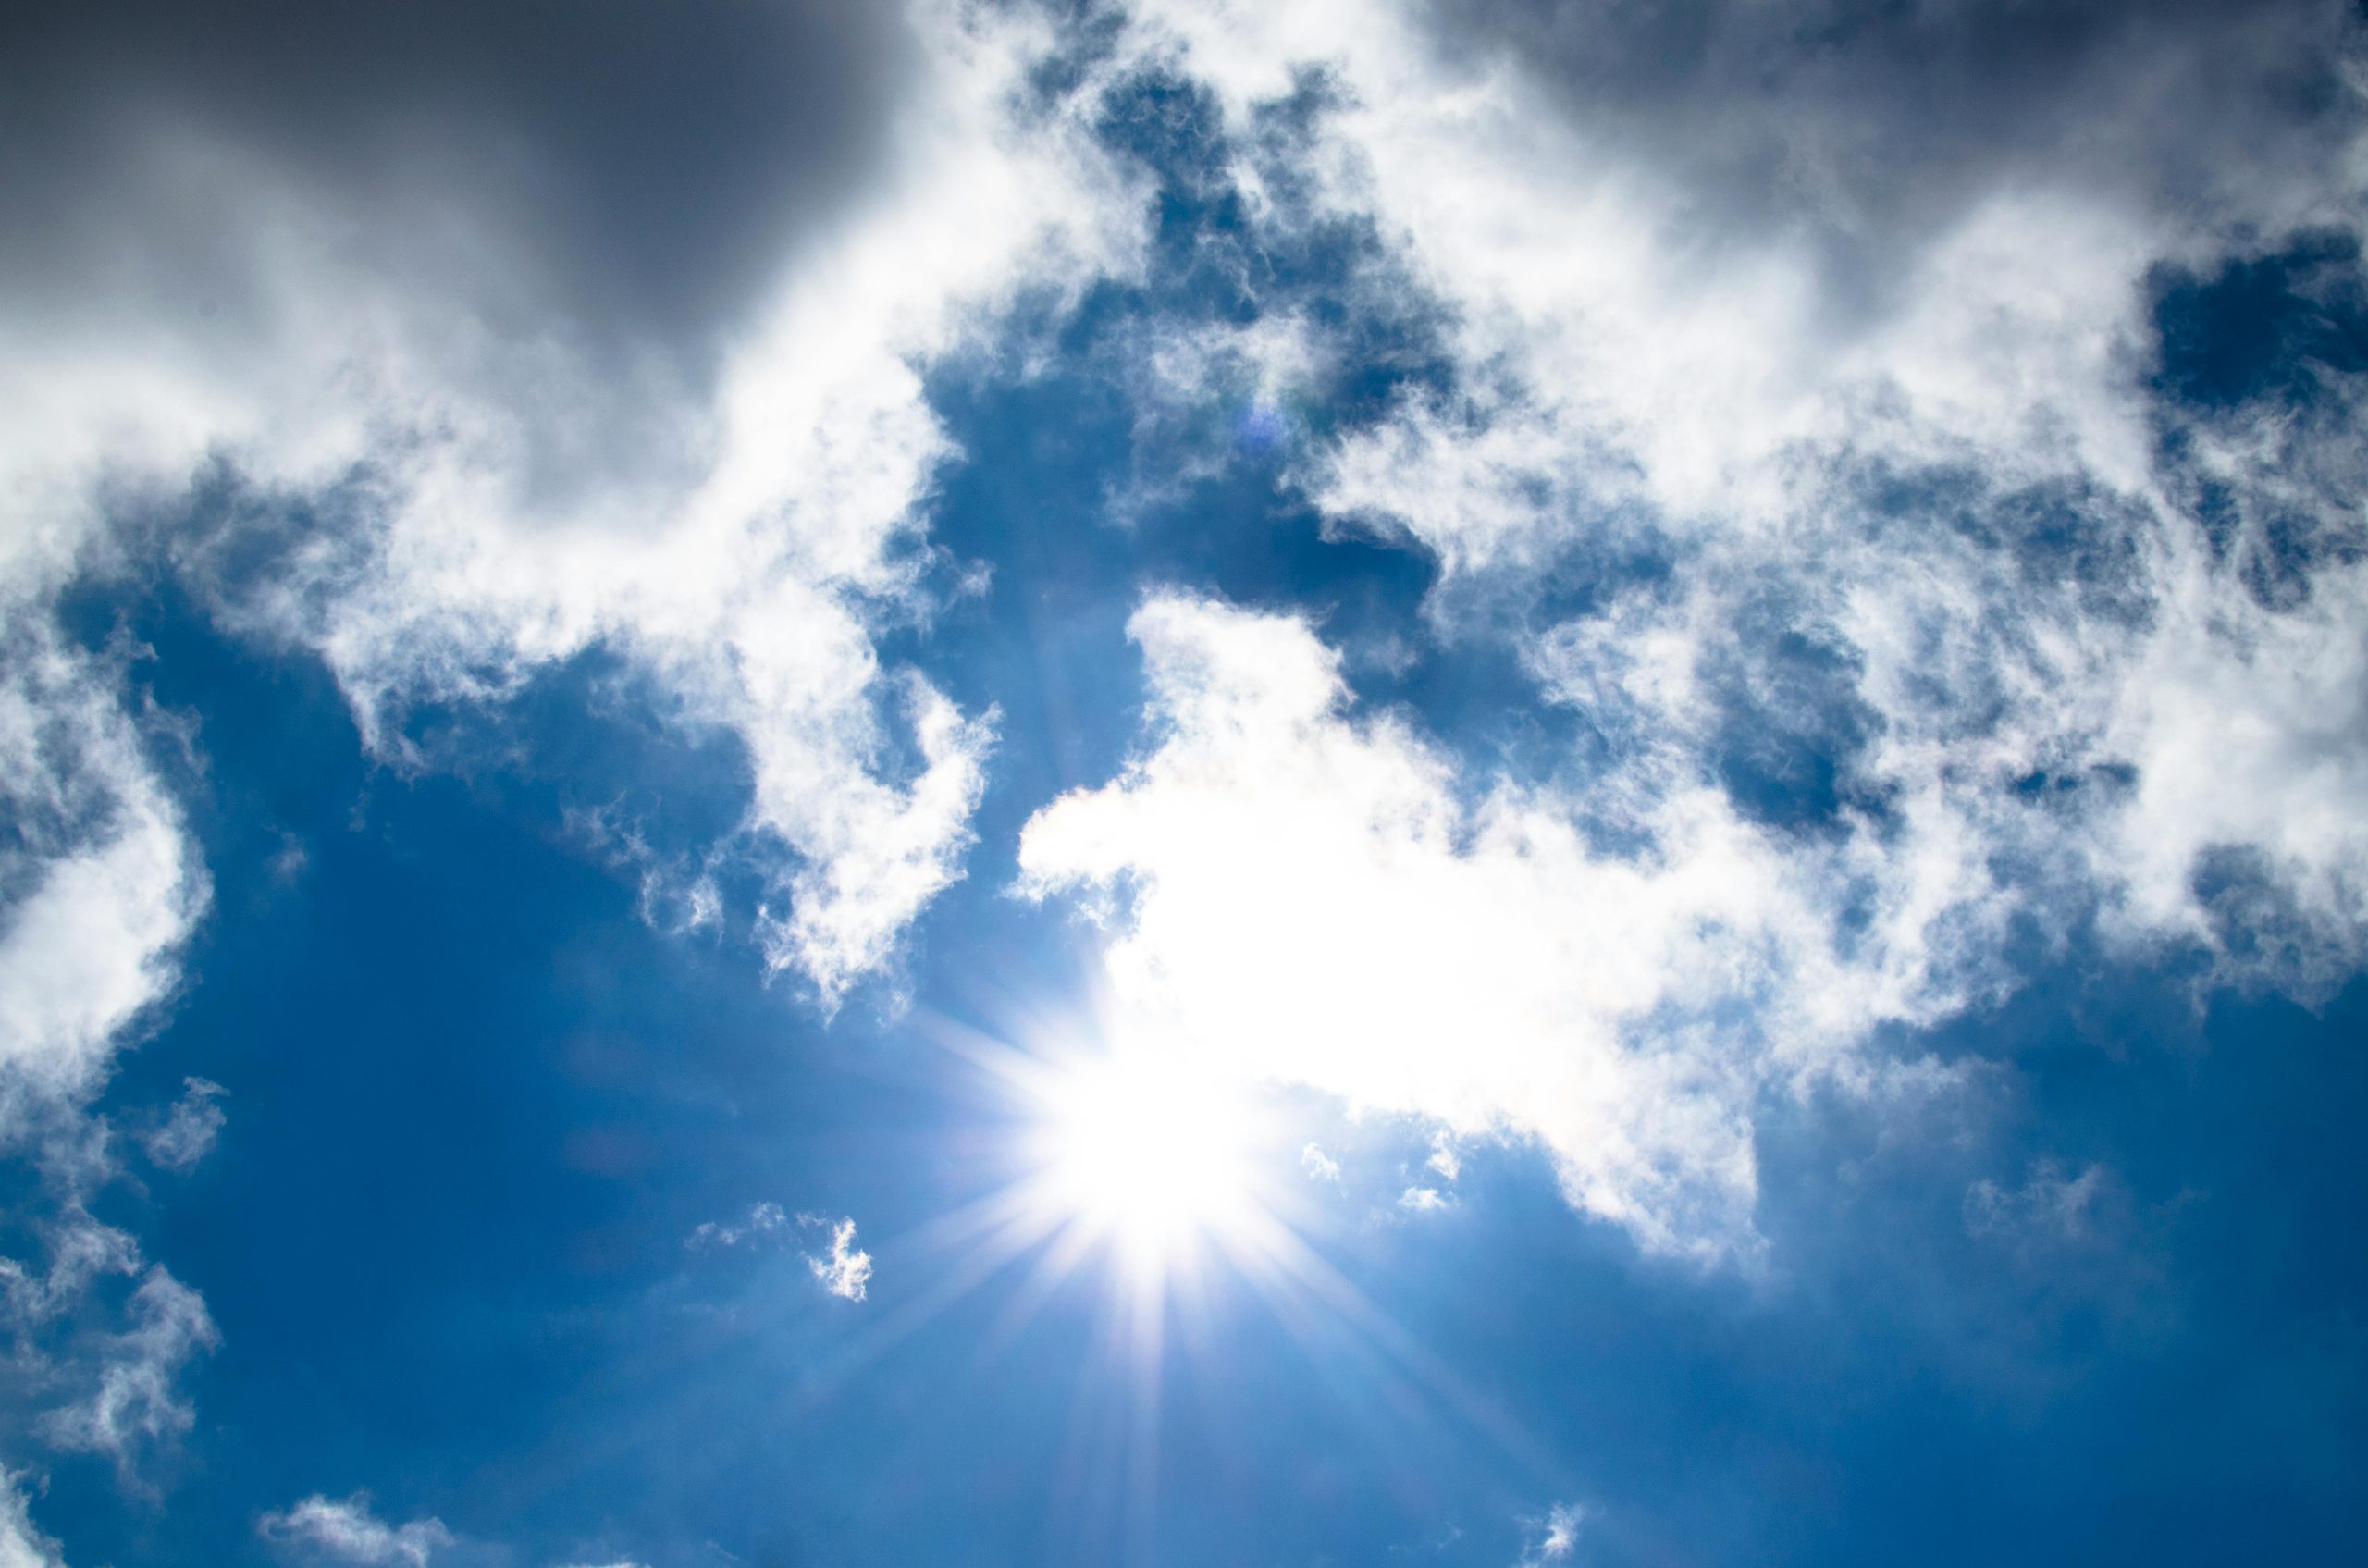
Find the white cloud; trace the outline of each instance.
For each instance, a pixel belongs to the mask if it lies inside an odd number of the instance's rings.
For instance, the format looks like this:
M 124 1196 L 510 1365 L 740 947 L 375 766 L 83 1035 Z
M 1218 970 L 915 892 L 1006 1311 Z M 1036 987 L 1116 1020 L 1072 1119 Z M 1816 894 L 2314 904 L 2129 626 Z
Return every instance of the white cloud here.
M 1994 6 L 1923 7 L 1826 31 L 1819 7 L 1708 4 L 1694 9 L 1695 44 L 1673 53 L 1650 7 L 1577 14 L 1511 5 L 1443 9 L 1411 0 L 1341 0 L 1304 6 L 1150 0 L 1138 7 L 1137 47 L 1178 63 L 1215 90 L 1235 125 L 1291 89 L 1295 68 L 1324 67 L 1337 91 L 1308 170 L 1332 208 L 1372 219 L 1449 307 L 1468 402 L 1421 403 L 1334 454 L 1326 504 L 1412 533 L 1456 566 L 1529 556 L 1553 534 L 1591 528 L 1630 497 L 1722 528 L 1784 500 L 1807 449 L 1839 444 L 1909 456 L 2011 455 L 2017 470 L 2060 471 L 2068 458 L 2117 479 L 2142 471 L 2147 432 L 2119 389 L 2148 265 L 2207 252 L 2226 236 L 2361 216 L 2357 93 L 2325 64 L 2346 37 L 2336 8 L 2305 0 L 2236 18 L 2127 10 L 2152 26 L 2075 28 L 2039 45 Z M 2318 121 L 2295 117 L 2285 83 L 2313 69 L 2328 74 L 2331 107 Z
M 2353 803 L 2368 780 L 2368 578 L 2360 565 L 2358 389 L 2325 371 L 2325 410 L 2185 423 L 2174 430 L 2249 521 L 2232 549 L 2162 474 L 2164 414 L 2145 381 L 2161 271 L 2261 251 L 2303 224 L 2361 233 L 2368 204 L 2357 33 L 2337 6 L 2301 0 L 2234 14 L 2103 6 L 2042 44 L 1993 6 L 1913 7 L 1808 50 L 1798 7 L 1704 5 L 1696 46 L 1672 57 L 1644 8 L 1589 14 L 1486 4 L 1456 12 L 1388 0 L 1285 7 L 1179 2 L 1141 6 L 1134 45 L 1209 84 L 1238 130 L 1314 63 L 1333 85 L 1306 167 L 1326 210 L 1368 218 L 1444 313 L 1454 389 L 1417 393 L 1300 469 L 1332 519 L 1415 541 L 1449 568 L 1435 614 L 1523 589 L 1547 562 L 1632 549 L 1667 557 L 1671 572 L 1559 628 L 1516 632 L 1531 667 L 1588 722 L 1662 748 L 1660 781 L 1630 768 L 1619 787 L 1656 791 L 1712 771 L 1705 686 L 1721 660 L 1766 676 L 1735 628 L 1753 598 L 1781 585 L 1798 629 L 1831 645 L 1876 738 L 1848 781 L 1904 818 L 1902 847 L 1865 851 L 1903 917 L 1955 935 L 1923 960 L 1978 988 L 1985 931 L 2088 903 L 2123 940 L 2197 942 L 2309 992 L 2350 971 L 2368 923 L 2368 849 Z M 2238 954 L 2193 885 L 2232 846 L 2292 908 L 2297 934 Z M 2329 545 L 2310 552 L 2303 602 L 2266 607 L 2244 574 L 2264 534 L 2301 520 Z M 2135 787 L 2054 798 L 2054 819 L 2010 799 L 2013 780 L 2108 778 L 2127 769 Z M 2086 534 L 2073 547 L 2016 538 L 2016 507 L 2065 510 Z M 1869 474 L 1906 483 L 1979 475 L 1974 493 L 1885 502 L 1864 493 Z M 2328 91 L 2305 110 L 2284 84 L 2316 73 Z M 2037 886 L 1999 868 L 2053 862 Z M 2043 552 L 2094 547 L 2087 568 Z
M 65 1568 L 57 1543 L 40 1534 L 31 1522 L 19 1475 L 0 1471 L 0 1568 Z
M 257 1532 L 266 1538 L 296 1544 L 330 1558 L 368 1565 L 407 1564 L 411 1568 L 425 1568 L 434 1554 L 456 1544 L 456 1537 L 436 1518 L 414 1520 L 396 1527 L 375 1515 L 367 1493 L 356 1493 L 343 1500 L 332 1500 L 315 1493 L 284 1511 L 265 1514 L 257 1523 Z
M 1436 1213 L 1449 1207 L 1452 1201 L 1436 1188 L 1410 1186 L 1402 1191 L 1398 1202 L 1399 1207 L 1411 1213 L 1423 1214 Z
M 1758 1093 L 1811 1081 L 1869 1082 L 1885 1070 L 1855 1050 L 1878 1021 L 1943 1015 L 1956 1001 L 1920 958 L 1924 913 L 1898 909 L 1899 946 L 1841 930 L 1832 907 L 1849 857 L 1802 863 L 1739 817 L 1718 791 L 1694 786 L 1641 796 L 1621 827 L 1636 850 L 1599 849 L 1589 834 L 1622 804 L 1465 778 L 1398 715 L 1353 715 L 1333 656 L 1303 622 L 1194 599 L 1153 598 L 1130 623 L 1146 661 L 1158 743 L 1110 784 L 1061 797 L 1026 825 L 1019 854 L 1025 892 L 1132 899 L 1109 914 L 1104 962 L 1121 1016 L 1114 1027 L 1172 1042 L 1241 1077 L 1311 1085 L 1363 1110 L 1423 1117 L 1454 1137 L 1513 1135 L 1546 1146 L 1574 1204 L 1628 1227 L 1646 1246 L 1711 1258 L 1756 1249 L 1752 1108 Z
M 713 343 L 643 342 L 620 364 L 554 289 L 537 304 L 535 269 L 576 267 L 582 256 L 537 252 L 511 210 L 461 189 L 387 249 L 331 241 L 384 223 L 399 201 L 356 214 L 302 175 L 308 146 L 242 142 L 213 125 L 181 128 L 138 151 L 185 206 L 130 206 L 112 220 L 138 226 L 212 210 L 246 297 L 214 327 L 189 329 L 178 297 L 137 306 L 174 316 L 170 331 L 126 303 L 0 318 L 9 376 L 40 387 L 41 425 L 0 443 L 0 488 L 31 525 L 0 547 L 30 605 L 123 549 L 159 549 L 205 590 L 227 625 L 317 651 L 335 672 L 375 752 L 405 767 L 435 764 L 402 724 L 416 703 L 497 704 L 538 673 L 596 644 L 627 658 L 685 731 L 733 733 L 747 749 L 751 796 L 735 851 L 755 860 L 772 890 L 756 927 L 771 963 L 802 975 L 827 1004 L 889 960 L 901 931 L 958 871 L 994 716 L 963 711 L 915 673 L 882 666 L 874 633 L 927 617 L 923 515 L 938 465 L 956 455 L 921 396 L 921 368 L 976 342 L 1018 289 L 1054 293 L 1131 261 L 1141 204 L 1095 150 L 1079 105 L 1021 106 L 1028 71 L 1056 41 L 1030 15 L 918 0 L 894 94 L 865 191 L 803 232 Z M 169 516 L 195 477 L 232 482 L 246 511 L 176 538 L 117 525 L 128 500 Z M 713 374 L 684 378 L 669 368 L 676 352 L 713 355 Z M 439 247 L 430 267 L 403 244 Z
M 1301 1150 L 1301 1166 L 1310 1179 L 1338 1184 L 1342 1179 L 1342 1167 L 1339 1162 L 1318 1145 L 1310 1142 Z
M 1079 105 L 1019 108 L 1027 71 L 1056 42 L 1030 17 L 919 0 L 910 36 L 894 18 L 853 46 L 887 74 L 857 197 L 793 201 L 797 221 L 725 309 L 585 309 L 611 249 L 545 222 L 552 209 L 490 188 L 475 148 L 445 147 L 412 167 L 358 161 L 322 179 L 337 127 L 281 124 L 303 106 L 249 103 L 191 62 L 188 88 L 92 137 L 39 120 L 58 144 L 12 167 L 60 217 L 10 236 L 27 287 L 0 308 L 0 401 L 32 411 L 0 435 L 0 809 L 19 830 L 0 852 L 0 1140 L 96 1141 L 62 1129 L 179 981 L 178 956 L 209 899 L 206 874 L 152 751 L 170 725 L 130 695 L 127 650 L 81 651 L 54 616 L 68 586 L 163 563 L 231 631 L 314 652 L 334 671 L 375 754 L 401 767 L 438 763 L 403 727 L 416 703 L 498 704 L 540 673 L 596 644 L 623 657 L 687 734 L 736 735 L 749 763 L 748 808 L 727 845 L 769 891 L 752 920 L 770 963 L 802 976 L 826 1006 L 888 963 L 911 918 L 958 872 L 995 722 L 878 657 L 874 633 L 926 619 L 924 512 L 937 467 L 956 454 L 921 397 L 921 368 L 978 340 L 1017 289 L 1063 290 L 1130 261 L 1141 205 L 1095 153 Z M 164 1352 L 211 1334 L 193 1293 L 159 1273 L 97 1394 L 51 1418 L 59 1440 L 105 1449 L 187 1426 Z M 144 1142 L 167 1169 L 198 1159 L 221 1120 L 210 1093 L 195 1093 Z M 84 1281 L 64 1258 L 39 1279 L 11 1261 L 10 1303 L 56 1320 Z M 831 127 L 828 93 L 870 90 L 837 78 L 796 95 L 804 133 Z M 795 51 L 715 63 L 737 74 L 809 70 Z M 56 76 L 69 114 L 82 58 L 10 65 Z M 692 882 L 690 925 L 714 923 L 713 882 Z M 660 293 L 711 258 L 670 256 Z M 765 157 L 762 181 L 800 179 L 796 159 Z M 399 61 L 364 93 L 407 91 Z M 376 70 L 366 47 L 324 68 Z M 154 275 L 124 259 L 166 255 L 176 265 Z M 536 93 L 488 112 L 536 112 Z
M 1532 1568 L 1536 1565 L 1567 1562 L 1575 1554 L 1581 1528 L 1590 1514 L 1583 1505 L 1558 1502 L 1550 1507 L 1534 1545 L 1523 1552 L 1521 1568 Z
M 803 1223 L 828 1226 L 831 1242 L 826 1253 L 808 1255 L 807 1261 L 813 1275 L 830 1294 L 851 1302 L 865 1300 L 874 1266 L 870 1255 L 856 1246 L 857 1228 L 851 1217 L 832 1222 L 818 1219 L 803 1219 Z
M 191 849 L 179 810 L 147 757 L 140 731 L 105 664 L 66 646 L 21 599 L 0 589 L 0 611 L 11 627 L 0 648 L 0 804 L 18 828 L 16 841 L 0 856 L 0 1068 L 35 1093 L 70 1099 L 86 1092 L 103 1071 L 121 1034 L 166 994 L 175 979 L 174 956 L 208 899 L 207 879 Z

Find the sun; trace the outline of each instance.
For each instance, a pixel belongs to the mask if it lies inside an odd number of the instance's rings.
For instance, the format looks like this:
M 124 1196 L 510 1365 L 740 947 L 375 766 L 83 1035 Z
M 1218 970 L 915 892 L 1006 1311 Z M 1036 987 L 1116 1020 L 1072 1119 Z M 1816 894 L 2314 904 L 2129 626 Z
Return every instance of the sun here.
M 1053 1219 L 1108 1243 L 1136 1267 L 1153 1266 L 1202 1245 L 1234 1241 L 1260 1210 L 1252 1171 L 1253 1117 L 1247 1098 L 1186 1056 L 1149 1050 L 1099 1052 L 1066 1061 L 1036 1084 L 1029 1153 L 1035 1167 L 1031 1200 Z

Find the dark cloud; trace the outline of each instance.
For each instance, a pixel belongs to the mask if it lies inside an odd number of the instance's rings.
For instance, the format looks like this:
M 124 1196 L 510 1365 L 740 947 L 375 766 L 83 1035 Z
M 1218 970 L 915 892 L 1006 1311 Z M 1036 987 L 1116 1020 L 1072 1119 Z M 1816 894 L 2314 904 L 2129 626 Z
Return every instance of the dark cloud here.
M 2329 0 L 1484 0 L 1453 6 L 1432 2 L 1429 21 L 1442 50 L 1467 64 L 1511 61 L 1613 160 L 1641 165 L 1676 189 L 1699 253 L 1788 234 L 1817 246 L 1831 305 L 1879 309 L 1920 241 L 1991 192 L 2019 184 L 2073 188 L 2177 214 L 2183 222 L 2234 225 L 2283 191 L 2308 197 L 2362 119 L 2342 62 L 2360 48 L 2362 28 L 2350 6 Z
M 298 226 L 303 248 L 342 265 L 361 265 L 502 340 L 547 340 L 598 357 L 660 355 L 692 374 L 798 241 L 840 210 L 877 167 L 911 52 L 898 8 L 848 0 L 733 0 L 673 6 L 610 0 L 419 0 L 339 5 L 259 0 L 200 6 L 138 0 L 129 5 L 17 6 L 0 30 L 1 272 L 15 310 L 189 312 L 234 325 L 255 302 L 257 257 L 274 224 Z

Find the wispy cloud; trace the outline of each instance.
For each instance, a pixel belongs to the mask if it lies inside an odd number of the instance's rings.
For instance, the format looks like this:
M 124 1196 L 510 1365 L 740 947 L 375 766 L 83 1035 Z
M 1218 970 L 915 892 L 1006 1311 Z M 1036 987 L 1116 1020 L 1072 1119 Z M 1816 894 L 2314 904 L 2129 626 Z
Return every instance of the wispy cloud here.
M 727 1248 L 780 1232 L 789 1225 L 789 1216 L 779 1204 L 768 1201 L 753 1204 L 743 1222 L 728 1225 L 711 1221 L 700 1222 L 685 1240 L 685 1245 L 693 1249 L 713 1246 Z
M 151 1267 L 132 1295 L 128 1311 L 130 1327 L 110 1339 L 99 1363 L 96 1389 L 84 1399 L 48 1414 L 40 1425 L 50 1440 L 61 1448 L 106 1454 L 128 1475 L 142 1449 L 179 1438 L 191 1428 L 195 1413 L 175 1388 L 179 1373 L 190 1359 L 216 1348 L 221 1339 L 201 1297 L 161 1267 Z
M 228 1093 L 220 1085 L 194 1076 L 184 1080 L 184 1093 L 163 1122 L 142 1135 L 142 1144 L 152 1161 L 163 1168 L 179 1172 L 191 1169 L 210 1152 L 228 1117 L 217 1102 Z

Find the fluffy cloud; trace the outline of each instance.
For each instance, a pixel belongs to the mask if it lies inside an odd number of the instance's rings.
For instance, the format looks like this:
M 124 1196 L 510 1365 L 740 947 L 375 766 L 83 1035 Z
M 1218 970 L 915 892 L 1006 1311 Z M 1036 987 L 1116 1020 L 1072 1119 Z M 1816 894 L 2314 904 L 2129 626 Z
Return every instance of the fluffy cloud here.
M 2143 469 L 2144 433 L 2114 394 L 2148 267 L 2217 253 L 2232 237 L 2357 216 L 2359 99 L 2341 62 L 2359 42 L 2345 7 L 2312 0 L 2248 9 L 2100 2 L 2058 8 L 2042 26 L 2012 7 L 1973 2 L 1882 9 L 1844 4 L 1558 6 L 1514 0 L 1475 7 L 1363 0 L 1289 7 L 1156 2 L 1140 6 L 1139 45 L 1210 84 L 1239 124 L 1309 67 L 1328 71 L 1340 105 L 1311 165 L 1334 206 L 1373 218 L 1455 316 L 1461 386 L 1337 452 L 1326 493 L 1334 509 L 1407 531 L 1457 563 L 1530 555 L 1637 500 L 1708 524 L 1783 498 L 1808 444 L 1961 456 L 1967 441 L 2046 471 L 2074 459 L 2127 478 Z
M 207 904 L 208 883 L 154 758 L 177 743 L 171 728 L 126 702 L 123 666 L 131 649 L 93 656 L 69 647 L 45 623 L 33 578 L 0 576 L 0 810 L 14 829 L 0 850 L 0 1151 L 32 1161 L 40 1175 L 38 1194 L 19 1211 L 46 1243 L 48 1266 L 37 1271 L 17 1258 L 0 1259 L 0 1286 L 18 1352 L 11 1370 L 47 1387 L 83 1385 L 89 1391 L 45 1414 L 38 1427 L 56 1445 L 108 1455 L 128 1476 L 143 1452 L 187 1431 L 192 1414 L 176 1388 L 181 1366 L 215 1343 L 215 1329 L 198 1295 L 162 1268 L 150 1268 L 128 1298 L 120 1330 L 95 1329 L 93 1287 L 104 1278 L 142 1275 L 142 1253 L 131 1236 L 93 1217 L 89 1204 L 115 1171 L 108 1125 L 87 1113 L 118 1048 L 172 992 L 179 950 Z M 167 1155 L 196 1157 L 221 1115 L 197 1096 L 163 1127 Z M 60 1358 L 45 1347 L 60 1339 L 74 1348 Z
M 800 1223 L 826 1227 L 829 1232 L 828 1252 L 807 1256 L 810 1272 L 830 1294 L 849 1301 L 864 1301 L 873 1268 L 871 1255 L 856 1245 L 857 1227 L 852 1218 L 843 1218 L 833 1223 L 802 1216 Z
M 1366 219 L 1440 307 L 1453 374 L 1306 460 L 1300 476 L 1334 521 L 1414 542 L 1449 569 L 1433 611 L 1511 633 L 1551 695 L 1615 740 L 1659 747 L 1668 774 L 1794 786 L 1781 770 L 1833 769 L 1841 794 L 1913 851 L 1976 922 L 2047 902 L 1996 872 L 2070 856 L 2122 935 L 2197 943 L 2311 989 L 2352 961 L 2368 870 L 2350 809 L 2368 761 L 2354 718 L 2368 695 L 2362 571 L 2358 236 L 2363 211 L 2361 28 L 2349 7 L 2310 0 L 2250 8 L 2082 3 L 2044 19 L 1978 3 L 1872 10 L 1844 4 L 1453 7 L 1349 0 L 1302 8 L 1144 5 L 1136 46 L 1206 84 L 1244 129 L 1307 68 L 1332 84 L 1307 162 L 1321 207 Z M 2246 943 L 2211 906 L 2231 882 L 2291 929 L 2279 941 Z
M 1840 892 L 1855 869 L 1845 849 L 1805 861 L 1739 814 L 1716 788 L 1691 786 L 1619 800 L 1581 800 L 1501 780 L 1468 780 L 1400 716 L 1354 714 L 1335 658 L 1302 620 L 1160 597 L 1133 618 L 1152 687 L 1159 743 L 1109 785 L 1064 796 L 1027 824 L 1019 855 L 1026 890 L 1040 896 L 1068 889 L 1116 901 L 1104 961 L 1129 1029 L 1250 1077 L 1315 1086 L 1366 1110 L 1424 1117 L 1460 1136 L 1534 1138 L 1550 1151 L 1572 1201 L 1663 1249 L 1712 1257 L 1753 1247 L 1752 1105 L 1769 1087 L 1877 1073 L 1854 1049 L 1877 1021 L 1942 1016 L 1957 995 L 1931 969 L 1924 907 L 1905 900 L 1869 931 L 1844 922 Z M 1604 848 L 1615 828 L 1640 850 Z
M 890 962 L 906 924 L 957 873 L 995 724 L 879 654 L 874 638 L 932 612 L 925 504 L 952 448 L 922 398 L 921 370 L 974 342 L 1023 287 L 1051 300 L 1131 259 L 1140 204 L 1095 150 L 1080 106 L 1031 75 L 1060 43 L 1031 12 L 920 0 L 909 12 L 828 0 L 676 18 L 623 5 L 566 11 L 520 0 L 376 16 L 271 3 L 200 22 L 169 5 L 46 13 L 13 30 L 0 68 L 17 156 L 0 170 L 0 196 L 19 218 L 0 240 L 0 401 L 26 411 L 0 438 L 0 1142 L 50 1171 L 56 1257 L 44 1273 L 10 1261 L 6 1286 L 19 1333 L 70 1330 L 100 1351 L 92 1392 L 47 1418 L 51 1439 L 118 1458 L 189 1426 L 176 1370 L 215 1338 L 201 1300 L 161 1268 L 147 1272 L 117 1334 L 70 1329 L 97 1273 L 139 1274 L 139 1251 L 84 1208 L 113 1169 L 105 1124 L 85 1115 L 115 1056 L 174 991 L 179 950 L 208 904 L 208 881 L 168 780 L 192 741 L 138 693 L 135 647 L 89 651 L 56 616 L 74 587 L 167 572 L 228 632 L 324 660 L 377 758 L 404 769 L 453 761 L 412 722 L 420 710 L 491 712 L 542 674 L 591 648 L 617 657 L 684 735 L 732 737 L 747 764 L 746 816 L 719 853 L 752 869 L 758 901 L 740 911 L 769 957 L 828 1006 Z M 201 1157 L 222 1116 L 199 1084 L 145 1142 L 167 1169 Z M 363 1516 L 314 1499 L 282 1522 L 317 1534 Z M 849 1251 L 828 1280 L 857 1295 L 868 1259 Z
M 207 880 L 190 851 L 179 810 L 152 763 L 139 724 L 121 702 L 119 672 L 63 644 L 21 598 L 0 588 L 0 612 L 10 629 L 0 636 L 0 808 L 16 826 L 0 861 L 0 1065 L 11 1100 L 22 1093 L 70 1097 L 85 1092 L 104 1069 L 117 1036 L 166 994 L 173 980 L 172 957 L 208 899 Z
M 1076 105 L 1033 93 L 1028 73 L 1054 45 L 1027 14 L 923 3 L 909 19 L 862 6 L 774 6 L 688 25 L 614 7 L 563 29 L 461 6 L 429 23 L 316 18 L 302 6 L 253 19 L 253 49 L 191 38 L 169 6 L 43 27 L 10 65 L 31 81 L 31 126 L 56 151 L 11 172 L 50 220 L 16 236 L 28 276 L 57 286 L 15 295 L 0 325 L 9 372 L 44 418 L 0 447 L 0 485 L 19 517 L 5 564 L 20 582 L 55 586 L 136 552 L 169 559 L 234 630 L 314 650 L 334 669 L 375 751 L 405 766 L 438 760 L 405 722 L 421 704 L 490 704 L 592 646 L 625 656 L 686 730 L 737 735 L 752 773 L 742 843 L 772 888 L 757 927 L 770 956 L 830 1000 L 887 959 L 905 924 L 956 871 L 993 726 L 875 654 L 874 633 L 928 614 L 922 504 L 949 445 L 922 400 L 918 367 L 962 346 L 1020 286 L 1053 293 L 1128 259 L 1136 207 L 1094 152 Z M 672 105 L 646 111 L 660 137 L 619 140 L 611 80 Z M 518 40 L 548 31 L 572 58 L 560 72 Z M 291 68 L 265 84 L 247 80 L 263 56 Z
M 425 1568 L 433 1554 L 455 1544 L 456 1537 L 436 1518 L 414 1520 L 397 1526 L 387 1524 L 374 1513 L 367 1494 L 358 1493 L 343 1500 L 331 1500 L 315 1493 L 284 1511 L 264 1515 L 257 1523 L 257 1532 L 266 1538 L 291 1543 L 339 1561 L 370 1565 L 409 1564 L 411 1568 Z
M 2367 386 L 2360 24 L 2349 7 L 2075 5 L 2043 20 L 1988 5 L 1432 7 L 1385 0 L 1276 7 L 1153 3 L 1136 7 L 1131 48 L 1209 91 L 1245 149 L 1271 106 L 1321 81 L 1298 204 L 1256 201 L 1267 170 L 1245 152 L 1234 171 L 1255 223 L 1361 222 L 1398 261 L 1352 285 L 1428 297 L 1448 367 L 1296 462 L 1294 475 L 1332 522 L 1419 547 L 1444 568 L 1429 611 L 1449 638 L 1503 637 L 1575 738 L 1549 776 L 1474 777 L 1403 718 L 1351 712 L 1329 658 L 1300 623 L 1169 599 L 1138 617 L 1162 738 L 1121 780 L 1059 802 L 1031 824 L 1022 856 L 1030 890 L 1091 890 L 1113 925 L 1107 963 L 1136 1022 L 1239 1058 L 1234 1066 L 1471 1132 L 1534 1136 L 1552 1151 L 1573 1200 L 1660 1246 L 1713 1253 L 1748 1245 L 1754 1097 L 1825 1078 L 1864 1087 L 1917 1070 L 1866 1058 L 1878 1024 L 1929 1024 L 2013 989 L 2017 954 L 2093 932 L 2130 955 L 2202 954 L 2214 973 L 2316 994 L 2356 970 L 2368 938 L 2368 853 L 2354 804 L 2368 786 L 2368 463 L 2357 430 Z

